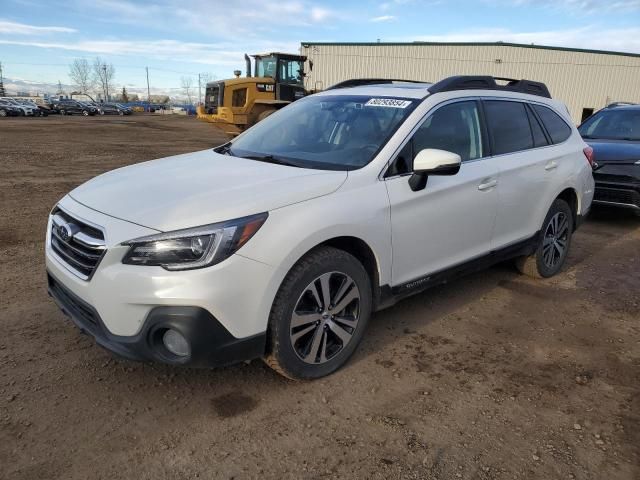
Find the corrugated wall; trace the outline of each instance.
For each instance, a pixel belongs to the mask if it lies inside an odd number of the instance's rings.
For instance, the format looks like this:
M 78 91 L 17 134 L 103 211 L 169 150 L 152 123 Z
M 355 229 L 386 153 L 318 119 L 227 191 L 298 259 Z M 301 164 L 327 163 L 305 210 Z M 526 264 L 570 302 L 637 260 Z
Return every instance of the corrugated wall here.
M 546 83 L 554 97 L 566 103 L 575 122 L 579 123 L 584 108 L 598 109 L 613 101 L 630 101 L 640 103 L 640 57 L 611 54 L 499 45 L 349 44 L 345 45 L 303 43 L 301 53 L 313 61 L 313 70 L 306 78 L 307 89 L 323 89 L 341 81 L 352 78 L 397 78 L 435 82 L 447 76 L 465 74 L 491 75 L 496 77 L 525 78 Z

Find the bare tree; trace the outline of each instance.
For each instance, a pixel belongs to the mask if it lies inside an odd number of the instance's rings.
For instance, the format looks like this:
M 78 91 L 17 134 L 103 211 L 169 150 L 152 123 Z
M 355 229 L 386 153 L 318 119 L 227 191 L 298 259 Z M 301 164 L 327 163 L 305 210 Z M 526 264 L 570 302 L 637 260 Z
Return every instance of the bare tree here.
M 80 93 L 85 94 L 94 89 L 95 85 L 95 78 L 92 74 L 92 67 L 86 59 L 75 59 L 69 68 L 69 77 Z
M 189 104 L 193 104 L 194 88 L 193 82 L 193 78 L 189 76 L 182 76 L 181 79 L 181 86 L 184 94 L 187 98 Z
M 93 65 L 93 73 L 102 90 L 105 99 L 108 101 L 110 93 L 108 92 L 113 92 L 113 81 L 115 74 L 115 67 L 99 57 L 95 57 Z

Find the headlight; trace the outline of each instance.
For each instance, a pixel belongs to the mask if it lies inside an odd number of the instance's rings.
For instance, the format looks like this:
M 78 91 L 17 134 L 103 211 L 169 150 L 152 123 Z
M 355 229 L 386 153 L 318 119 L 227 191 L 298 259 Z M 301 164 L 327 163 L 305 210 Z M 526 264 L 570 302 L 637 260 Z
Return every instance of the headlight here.
M 220 262 L 229 257 L 245 244 L 260 228 L 267 218 L 268 213 L 263 213 L 230 221 L 198 227 L 142 237 L 122 243 L 131 247 L 123 259 L 121 263 L 133 265 L 160 266 L 168 270 L 185 270 L 206 267 Z

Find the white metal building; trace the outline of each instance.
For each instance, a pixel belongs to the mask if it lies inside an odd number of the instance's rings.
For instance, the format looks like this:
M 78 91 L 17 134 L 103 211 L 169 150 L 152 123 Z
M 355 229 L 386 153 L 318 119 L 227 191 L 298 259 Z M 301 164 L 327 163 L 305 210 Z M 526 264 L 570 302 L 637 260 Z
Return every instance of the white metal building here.
M 354 78 L 391 78 L 435 82 L 451 75 L 486 75 L 519 79 L 525 78 L 546 83 L 553 97 L 566 103 L 575 122 L 579 122 L 594 111 L 616 101 L 640 103 L 640 54 L 625 53 L 506 43 L 323 43 L 301 42 L 301 54 L 308 57 L 306 68 L 308 74 L 305 80 L 308 89 L 322 90 L 341 81 Z M 309 71 L 309 62 L 313 62 L 313 70 Z

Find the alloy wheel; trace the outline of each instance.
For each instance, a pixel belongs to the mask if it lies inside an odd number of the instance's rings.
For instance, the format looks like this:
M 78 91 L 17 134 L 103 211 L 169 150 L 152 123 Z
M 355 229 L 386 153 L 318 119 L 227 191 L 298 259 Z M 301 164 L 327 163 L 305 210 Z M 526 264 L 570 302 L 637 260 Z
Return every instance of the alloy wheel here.
M 569 234 L 569 222 L 566 214 L 562 212 L 557 212 L 550 220 L 545 230 L 542 249 L 543 261 L 548 268 L 553 268 L 561 262 L 566 254 Z
M 342 351 L 351 340 L 356 330 L 360 315 L 360 292 L 354 280 L 348 275 L 341 272 L 334 271 L 321 275 L 312 281 L 304 290 L 297 301 L 290 322 L 290 340 L 296 354 L 304 363 L 315 364 L 322 364 L 328 362 Z

